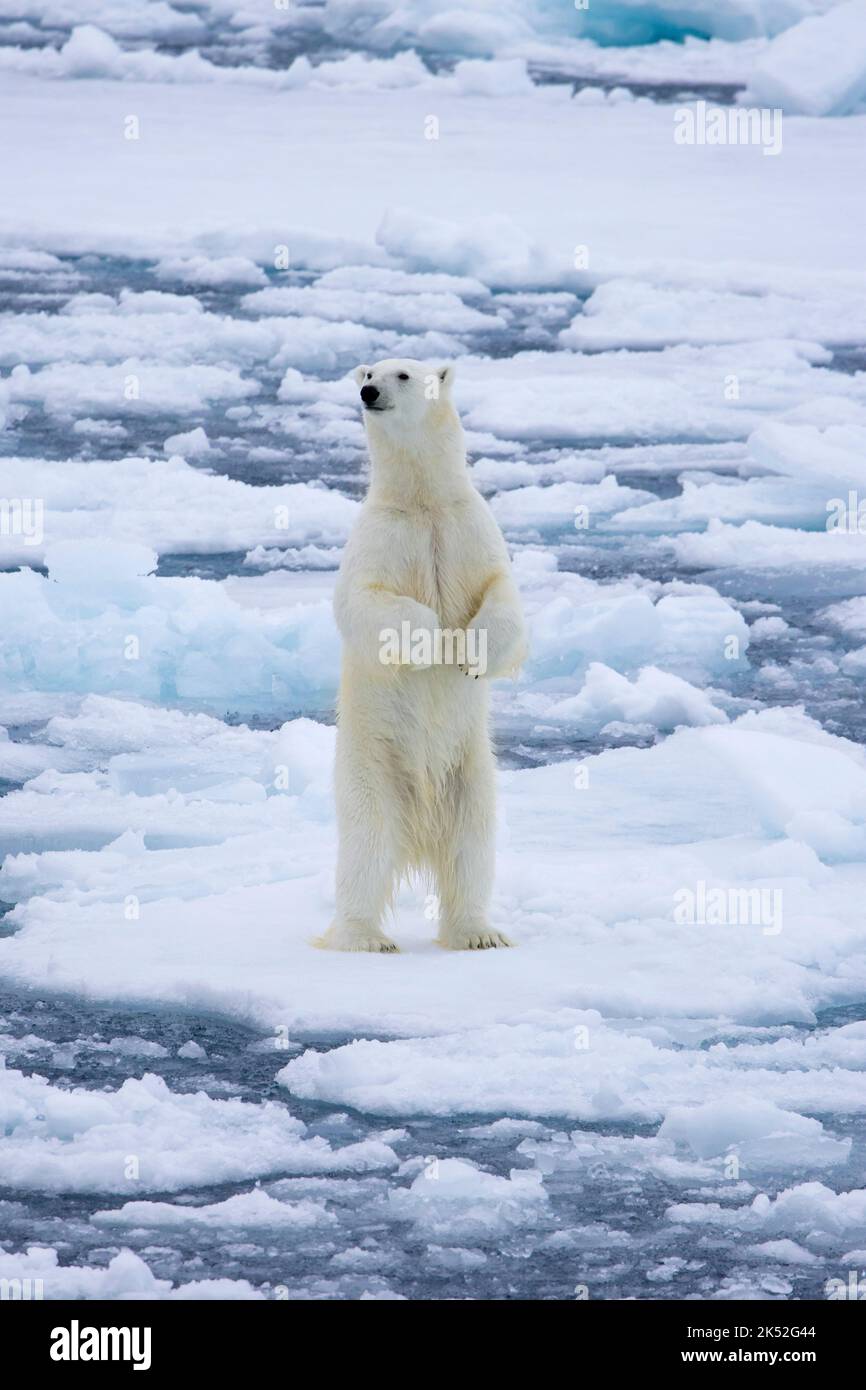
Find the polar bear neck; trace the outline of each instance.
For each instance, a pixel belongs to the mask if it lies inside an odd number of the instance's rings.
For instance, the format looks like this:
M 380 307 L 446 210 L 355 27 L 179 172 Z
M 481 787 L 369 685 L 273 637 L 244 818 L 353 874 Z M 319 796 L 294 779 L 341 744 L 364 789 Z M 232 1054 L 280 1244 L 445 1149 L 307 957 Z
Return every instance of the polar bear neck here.
M 422 425 L 404 435 L 395 436 L 375 422 L 368 429 L 368 441 L 372 468 L 369 494 L 370 502 L 400 509 L 448 505 L 466 495 L 472 488 L 466 465 L 465 442 L 461 422 L 452 405 L 443 402 L 437 409 L 429 411 Z

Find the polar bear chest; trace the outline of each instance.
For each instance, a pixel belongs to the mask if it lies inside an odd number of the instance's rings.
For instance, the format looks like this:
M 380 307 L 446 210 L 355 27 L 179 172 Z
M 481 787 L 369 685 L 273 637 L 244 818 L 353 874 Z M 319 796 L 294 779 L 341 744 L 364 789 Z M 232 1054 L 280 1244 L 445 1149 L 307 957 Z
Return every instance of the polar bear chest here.
M 388 573 L 382 577 L 386 587 L 397 593 L 402 593 L 431 608 L 438 614 L 444 626 L 463 626 L 471 620 L 480 605 L 489 575 L 489 564 L 475 529 L 457 509 L 448 512 L 422 511 L 403 516 L 399 527 L 395 528 L 386 562 Z

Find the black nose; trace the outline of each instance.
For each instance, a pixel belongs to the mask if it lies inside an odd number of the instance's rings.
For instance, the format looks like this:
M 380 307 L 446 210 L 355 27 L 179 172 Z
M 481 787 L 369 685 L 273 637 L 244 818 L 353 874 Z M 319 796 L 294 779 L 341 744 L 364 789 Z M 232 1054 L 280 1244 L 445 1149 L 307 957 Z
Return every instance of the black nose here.
M 369 385 L 365 385 L 361 390 L 360 395 L 363 402 L 368 405 L 373 403 L 378 399 L 380 392 L 375 386 Z

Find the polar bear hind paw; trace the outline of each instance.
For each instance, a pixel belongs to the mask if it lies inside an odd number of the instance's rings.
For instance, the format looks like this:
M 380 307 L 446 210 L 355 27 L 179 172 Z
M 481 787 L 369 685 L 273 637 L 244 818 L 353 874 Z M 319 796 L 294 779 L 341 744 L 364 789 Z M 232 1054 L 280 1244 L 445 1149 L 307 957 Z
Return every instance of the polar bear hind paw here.
M 399 948 L 393 941 L 372 924 L 338 923 L 334 922 L 322 937 L 316 939 L 313 944 L 320 949 L 334 950 L 348 952 L 388 953 L 397 953 Z

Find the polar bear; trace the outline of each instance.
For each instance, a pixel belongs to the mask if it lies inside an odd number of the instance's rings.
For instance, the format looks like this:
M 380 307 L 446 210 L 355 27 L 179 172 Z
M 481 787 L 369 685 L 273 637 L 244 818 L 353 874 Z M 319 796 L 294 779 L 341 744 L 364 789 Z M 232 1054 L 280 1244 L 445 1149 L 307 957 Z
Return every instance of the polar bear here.
M 339 840 L 335 919 L 317 945 L 336 950 L 390 952 L 398 948 L 382 931 L 382 920 L 403 874 L 414 869 L 430 875 L 436 887 L 440 918 L 438 944 L 453 949 L 479 949 L 511 945 L 487 920 L 494 871 L 495 770 L 488 726 L 489 679 L 517 672 L 525 651 L 524 623 L 505 543 L 492 513 L 469 479 L 462 426 L 452 400 L 453 365 L 430 368 L 414 360 L 391 359 L 356 369 L 372 468 L 369 491 L 346 547 L 335 592 L 335 615 L 343 641 L 335 780 Z

